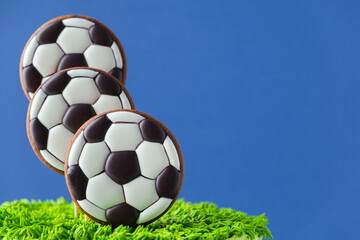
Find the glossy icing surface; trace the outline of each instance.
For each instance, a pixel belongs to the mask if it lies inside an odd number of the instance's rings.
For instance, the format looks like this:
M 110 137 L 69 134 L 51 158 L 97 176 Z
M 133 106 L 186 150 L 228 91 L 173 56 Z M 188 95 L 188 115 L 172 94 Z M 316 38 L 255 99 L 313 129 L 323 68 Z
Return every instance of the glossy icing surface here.
M 106 173 L 102 173 L 90 179 L 86 191 L 86 198 L 97 206 L 103 209 L 107 209 L 124 202 L 124 196 L 122 186 L 112 181 Z
M 90 213 L 98 219 L 103 220 L 101 221 L 106 221 L 105 212 L 104 210 L 98 207 L 92 203 L 85 199 L 84 200 L 78 201 L 78 203 L 81 207 L 81 208 Z
M 57 18 L 50 21 L 36 31 L 29 41 L 24 49 L 22 59 L 20 65 L 20 77 L 26 95 L 31 99 L 33 94 L 40 85 L 47 78 L 56 72 L 68 68 L 85 66 L 100 69 L 109 73 L 124 83 L 126 73 L 125 56 L 122 47 L 114 34 L 101 23 L 94 19 L 82 16 L 69 15 Z
M 143 140 L 138 125 L 134 123 L 125 123 L 121 124 L 115 124 L 111 125 L 107 132 L 105 136 L 105 140 L 112 152 L 113 151 L 122 151 L 135 150 L 139 143 Z
M 156 201 L 159 197 L 157 194 L 154 180 L 148 179 L 144 177 L 141 176 L 128 183 L 123 185 L 125 197 L 126 197 L 126 202 L 137 209 L 137 210 L 142 211 Z
M 105 142 L 101 141 L 103 142 L 91 143 L 86 143 L 83 148 L 81 153 L 81 157 L 79 159 L 79 165 L 87 177 L 90 178 L 100 173 L 99 169 L 103 168 L 104 165 L 107 158 L 110 153 L 110 152 L 105 143 Z
M 121 151 L 117 152 L 112 152 L 108 157 L 106 161 L 105 167 L 105 171 L 108 176 L 115 182 L 119 184 L 125 184 L 129 182 L 137 177 L 141 175 L 138 159 L 137 155 L 135 151 Z
M 52 169 L 60 173 L 64 172 L 64 164 L 67 152 L 71 139 L 82 124 L 95 115 L 110 110 L 120 109 L 126 107 L 132 108 L 127 92 L 123 90 L 124 87 L 113 77 L 106 73 L 86 68 L 78 68 L 67 70 L 57 73 L 41 86 L 34 96 L 29 106 L 28 124 L 27 124 L 30 141 L 34 143 L 33 148 L 43 162 Z M 89 166 L 84 172 L 89 178 L 93 171 Z M 90 136 L 96 138 L 97 131 L 93 131 Z M 121 96 L 126 99 L 126 103 L 122 104 Z M 108 118 L 108 126 L 112 123 Z M 98 148 L 98 154 L 102 153 Z M 42 149 L 47 151 L 40 152 Z M 105 142 L 102 147 L 105 148 Z
M 138 224 L 141 224 L 150 221 L 154 216 L 158 216 L 167 209 L 170 205 L 172 201 L 172 199 L 166 198 L 161 198 L 153 204 L 142 212 L 141 212 L 139 217 L 137 221 Z
M 141 171 L 143 175 L 144 176 L 151 179 L 155 179 L 160 173 L 163 169 L 169 165 L 169 159 L 166 153 L 162 144 L 145 141 L 144 142 L 140 144 L 138 148 L 136 149 L 136 153 L 138 157 Z
M 65 174 L 70 192 L 75 202 L 86 199 L 105 211 L 106 221 L 83 209 L 88 214 L 95 220 L 114 225 L 124 224 L 129 225 L 146 224 L 163 215 L 175 200 L 180 190 L 183 177 L 183 163 L 180 149 L 171 133 L 157 121 L 149 116 L 134 110 L 117 110 L 95 117 L 78 131 L 70 148 L 66 164 L 67 169 Z M 78 178 L 74 176 L 74 170 L 79 174 Z M 117 196 L 122 190 L 122 197 Z M 88 182 L 82 179 L 86 177 Z M 76 186 L 81 184 L 86 186 Z M 70 169 L 70 177 L 68 173 Z

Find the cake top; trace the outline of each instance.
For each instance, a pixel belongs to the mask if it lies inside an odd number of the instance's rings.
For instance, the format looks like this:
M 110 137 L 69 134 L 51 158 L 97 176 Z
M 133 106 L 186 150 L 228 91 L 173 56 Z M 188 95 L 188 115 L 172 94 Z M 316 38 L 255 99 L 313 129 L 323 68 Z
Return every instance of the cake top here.
M 63 198 L 56 201 L 48 201 L 44 202 L 23 200 L 10 203 L 5 203 L 0 206 L 0 219 L 7 219 L 0 227 L 0 238 L 17 239 L 39 239 L 44 236 L 48 236 L 48 238 L 67 239 L 181 239 L 185 238 L 194 239 L 202 238 L 207 239 L 243 239 L 256 240 L 272 238 L 271 232 L 267 227 L 268 221 L 265 215 L 255 216 L 248 216 L 244 213 L 229 209 L 219 209 L 216 205 L 204 202 L 199 204 L 194 204 L 180 200 L 176 201 L 171 209 L 160 219 L 147 226 L 139 226 L 135 229 L 127 226 L 120 226 L 112 230 L 111 226 L 101 225 L 92 221 L 85 222 L 83 213 L 79 218 L 75 218 L 73 212 L 74 204 L 68 204 Z

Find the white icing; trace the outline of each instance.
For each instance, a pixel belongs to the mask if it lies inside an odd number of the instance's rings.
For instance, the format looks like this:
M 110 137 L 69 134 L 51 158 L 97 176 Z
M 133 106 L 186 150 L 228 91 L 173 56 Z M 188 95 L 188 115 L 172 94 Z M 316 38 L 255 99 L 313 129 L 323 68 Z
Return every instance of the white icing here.
M 172 201 L 172 199 L 162 197 L 159 200 L 149 207 L 142 212 L 141 212 L 137 221 L 137 224 L 142 224 L 151 220 L 157 217 L 165 211 L 170 205 Z
M 51 95 L 47 97 L 40 110 L 38 114 L 38 118 L 43 125 L 48 129 L 62 122 L 62 119 L 68 107 L 67 103 L 64 100 L 61 94 L 56 94 L 58 95 Z
M 87 69 L 71 69 L 73 70 L 68 70 L 67 73 L 71 78 L 80 77 L 87 77 L 94 78 L 98 73 L 98 72 L 93 70 Z
M 125 123 L 121 123 L 117 124 L 112 124 L 108 130 L 105 136 L 105 141 L 108 145 L 112 152 L 113 151 L 118 151 L 135 150 L 136 146 L 142 141 L 142 137 L 139 128 L 137 124 Z
M 162 145 L 163 144 L 144 141 L 139 146 L 136 150 L 137 154 L 141 172 L 142 175 L 148 178 L 155 179 L 164 169 L 166 167 L 169 165 L 168 159 L 163 147 Z
M 29 120 L 31 120 L 37 116 L 40 109 L 47 96 L 42 90 L 43 89 L 39 89 L 36 95 L 32 101 L 30 108 L 30 113 Z
M 120 122 L 138 123 L 144 119 L 144 117 L 138 114 L 133 112 L 123 111 L 120 111 L 116 112 L 108 113 L 107 116 L 113 123 Z M 123 105 L 124 107 L 124 104 Z
M 81 208 L 85 211 L 90 215 L 95 218 L 104 222 L 107 222 L 105 212 L 106 211 L 96 206 L 87 200 L 85 199 L 83 200 L 77 201 Z
M 88 29 L 89 28 L 96 23 L 90 21 L 86 19 L 80 18 L 67 18 L 62 20 L 64 25 L 67 26 L 77 27 L 86 28 Z
M 36 37 L 33 37 L 30 41 L 26 48 L 24 52 L 23 58 L 23 62 L 22 66 L 25 67 L 31 64 L 32 62 L 33 56 L 34 54 L 36 49 L 39 45 L 36 39 Z
M 87 186 L 86 191 L 86 198 L 93 203 L 103 209 L 107 209 L 124 202 L 124 196 L 122 186 L 116 183 L 110 178 L 108 177 L 106 173 L 102 173 L 90 179 Z
M 81 103 L 86 104 L 84 103 L 92 104 L 100 97 L 100 93 L 93 79 L 91 78 L 83 77 L 79 77 L 77 78 L 73 78 L 63 91 L 63 95 L 66 101 L 71 105 L 79 103 Z
M 111 44 L 111 48 L 113 52 L 116 62 L 116 66 L 121 69 L 122 69 L 123 65 L 122 56 L 121 58 L 121 53 L 115 41 L 114 41 L 112 45 Z
M 105 143 L 106 142 L 100 142 L 96 143 L 86 143 L 81 153 L 79 160 L 79 165 L 83 171 L 86 176 L 90 179 L 93 176 L 103 171 L 104 171 L 105 162 L 107 157 L 110 152 Z
M 42 76 L 47 76 L 55 72 L 56 72 L 58 64 L 64 53 L 56 43 L 51 43 L 53 44 L 45 44 L 41 45 L 36 49 L 33 60 L 33 64 L 34 66 L 39 72 Z
M 124 91 L 123 90 L 119 96 L 121 100 L 123 107 L 123 109 L 132 109 L 132 108 L 127 96 L 126 95 Z
M 115 58 L 111 48 L 109 47 L 97 45 L 91 45 L 84 53 L 84 55 L 89 67 L 96 68 L 103 70 L 107 72 L 108 72 L 114 68 L 116 63 L 115 62 Z
M 60 124 L 50 129 L 49 132 L 48 140 L 47 145 L 47 149 L 56 157 L 60 160 L 60 161 L 65 162 L 67 152 L 71 139 L 74 135 L 62 125 Z
M 128 183 L 123 185 L 124 189 L 125 196 L 126 202 L 140 211 L 144 210 L 146 208 L 155 202 L 159 197 L 157 194 L 155 186 L 155 181 L 140 176 L 134 180 Z
M 176 169 L 180 171 L 180 162 L 178 154 L 176 148 L 174 144 L 170 138 L 171 137 L 167 136 L 163 144 L 164 147 L 169 159 L 170 164 L 176 168 Z
M 60 34 L 57 40 L 57 42 L 65 53 L 67 54 L 76 53 L 83 53 L 92 43 L 87 29 L 78 28 L 70 27 L 66 27 Z
M 48 80 L 52 75 L 42 78 L 41 84 L 42 84 Z
M 53 167 L 59 170 L 64 171 L 64 164 L 46 150 L 40 150 L 40 153 L 46 161 L 47 162 Z
M 93 106 L 94 110 L 95 110 L 96 114 L 98 114 L 111 110 L 122 109 L 122 105 L 120 101 L 119 97 L 115 96 L 105 95 L 101 95 L 100 97 Z
M 85 145 L 84 132 L 82 131 L 76 138 L 72 145 L 70 146 L 70 150 L 68 160 L 68 166 L 70 166 L 78 164 L 80 154 L 82 150 L 84 145 Z

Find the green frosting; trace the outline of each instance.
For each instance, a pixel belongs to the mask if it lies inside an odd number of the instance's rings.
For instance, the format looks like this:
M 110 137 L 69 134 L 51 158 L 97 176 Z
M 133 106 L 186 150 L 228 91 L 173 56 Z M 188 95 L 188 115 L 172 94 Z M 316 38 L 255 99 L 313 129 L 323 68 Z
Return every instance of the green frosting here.
M 0 238 L 5 239 L 107 239 L 217 239 L 256 239 L 263 238 L 267 239 L 272 238 L 271 231 L 265 226 L 269 223 L 264 215 L 254 217 L 248 216 L 244 213 L 235 211 L 231 209 L 218 209 L 215 204 L 207 203 L 193 204 L 178 200 L 168 212 L 161 218 L 147 226 L 139 226 L 135 228 L 124 226 L 120 226 L 113 230 L 110 226 L 101 225 L 93 221 L 84 221 L 84 216 L 80 211 L 79 218 L 75 218 L 73 209 L 74 205 L 66 202 L 62 197 L 55 201 L 31 201 L 25 200 L 3 203 L 0 207 Z

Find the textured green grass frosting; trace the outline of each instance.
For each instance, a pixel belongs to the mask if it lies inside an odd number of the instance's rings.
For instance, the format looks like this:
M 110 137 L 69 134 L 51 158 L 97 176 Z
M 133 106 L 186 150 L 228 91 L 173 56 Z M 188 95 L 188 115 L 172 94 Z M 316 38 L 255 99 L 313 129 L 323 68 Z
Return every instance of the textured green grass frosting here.
M 110 226 L 104 226 L 92 221 L 84 221 L 84 216 L 81 212 L 79 218 L 74 218 L 73 207 L 73 203 L 69 204 L 62 197 L 55 201 L 31 201 L 25 200 L 3 203 L 0 207 L 0 238 L 5 239 L 120 239 L 226 239 L 240 237 L 243 239 L 255 239 L 256 236 L 268 239 L 273 237 L 266 226 L 268 223 L 267 218 L 263 215 L 255 217 L 247 216 L 245 213 L 237 212 L 231 209 L 218 209 L 215 204 L 208 203 L 192 204 L 179 200 L 173 206 L 163 217 L 147 226 L 139 226 L 135 228 L 120 226 L 113 230 Z

